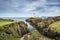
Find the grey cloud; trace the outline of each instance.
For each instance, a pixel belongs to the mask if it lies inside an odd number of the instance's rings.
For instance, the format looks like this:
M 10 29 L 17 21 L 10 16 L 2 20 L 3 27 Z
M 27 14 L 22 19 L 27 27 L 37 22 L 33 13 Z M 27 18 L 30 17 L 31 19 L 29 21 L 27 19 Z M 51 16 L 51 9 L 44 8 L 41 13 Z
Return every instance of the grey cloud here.
M 48 1 L 50 0 L 0 0 L 0 10 L 8 12 L 6 11 L 11 12 L 23 13 L 24 15 L 24 13 L 29 14 L 34 12 L 38 14 L 40 13 L 41 14 L 45 14 L 49 12 L 51 13 L 51 12 L 55 11 L 54 8 L 52 8 L 56 6 L 56 10 L 58 10 L 58 8 L 60 4 L 58 6 L 58 4 L 54 6 L 54 4 L 52 6 L 51 2 Z M 60 10 L 60 9 L 59 8 L 59 10 Z

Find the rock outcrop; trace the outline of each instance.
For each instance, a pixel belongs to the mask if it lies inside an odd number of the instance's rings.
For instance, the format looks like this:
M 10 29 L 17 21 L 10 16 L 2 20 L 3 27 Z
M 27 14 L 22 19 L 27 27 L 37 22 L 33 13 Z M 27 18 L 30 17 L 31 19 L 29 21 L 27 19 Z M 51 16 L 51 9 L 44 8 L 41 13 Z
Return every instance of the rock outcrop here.
M 42 35 L 46 36 L 46 37 L 53 38 L 53 39 L 56 39 L 56 38 L 59 39 L 60 37 L 58 35 L 60 35 L 60 31 L 59 31 L 59 34 L 54 32 L 54 31 L 52 31 L 55 27 L 54 28 L 51 27 L 52 29 L 50 30 L 49 26 L 52 24 L 60 21 L 60 16 L 57 17 L 49 17 L 44 19 L 43 18 L 30 18 L 25 21 L 29 22 L 31 26 L 31 25 L 36 28 Z M 58 24 L 55 24 L 58 25 Z M 55 34 L 57 34 L 55 35 Z M 60 23 L 59 24 L 60 24 Z M 57 28 L 57 27 L 56 28 Z M 60 30 L 60 29 L 59 29 Z M 57 36 L 56 36 L 57 35 Z

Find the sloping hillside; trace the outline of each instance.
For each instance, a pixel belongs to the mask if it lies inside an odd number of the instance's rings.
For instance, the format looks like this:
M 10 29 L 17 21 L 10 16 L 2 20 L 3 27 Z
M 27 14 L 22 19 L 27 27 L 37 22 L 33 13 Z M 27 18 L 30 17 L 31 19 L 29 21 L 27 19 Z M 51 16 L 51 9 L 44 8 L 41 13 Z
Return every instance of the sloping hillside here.
M 18 22 L 5 19 L 1 19 L 0 22 L 0 40 L 19 40 L 21 36 L 22 37 L 25 33 L 26 35 L 29 31 L 27 27 L 27 24 L 23 23 L 25 22 L 19 21 Z

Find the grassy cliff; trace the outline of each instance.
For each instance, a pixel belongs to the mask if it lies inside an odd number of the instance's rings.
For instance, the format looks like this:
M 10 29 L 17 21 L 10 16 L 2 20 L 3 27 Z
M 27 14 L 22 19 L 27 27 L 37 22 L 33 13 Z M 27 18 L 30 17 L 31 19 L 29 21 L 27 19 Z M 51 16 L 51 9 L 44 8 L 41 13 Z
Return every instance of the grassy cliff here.
M 19 40 L 20 38 L 21 37 L 25 34 L 29 32 L 28 27 L 27 29 L 27 24 L 23 23 L 25 22 L 20 21 L 16 22 L 16 21 L 4 19 L 0 19 L 0 40 Z

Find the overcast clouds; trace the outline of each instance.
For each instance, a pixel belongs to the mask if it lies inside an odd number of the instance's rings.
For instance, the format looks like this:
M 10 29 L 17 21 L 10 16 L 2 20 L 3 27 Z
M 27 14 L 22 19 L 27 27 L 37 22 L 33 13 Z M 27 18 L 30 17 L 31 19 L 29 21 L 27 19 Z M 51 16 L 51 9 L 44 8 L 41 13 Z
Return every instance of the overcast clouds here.
M 11 16 L 16 17 L 25 17 L 32 16 L 32 13 L 36 13 L 37 16 L 60 16 L 60 0 L 0 0 L 0 17 L 13 17 Z

